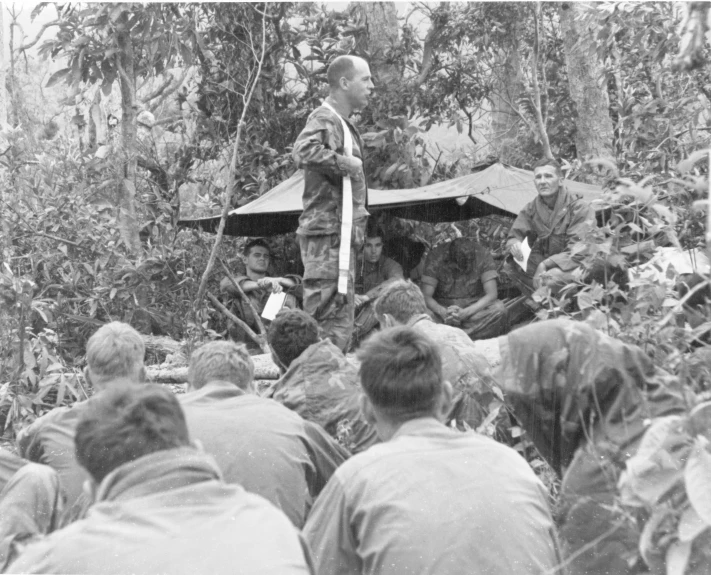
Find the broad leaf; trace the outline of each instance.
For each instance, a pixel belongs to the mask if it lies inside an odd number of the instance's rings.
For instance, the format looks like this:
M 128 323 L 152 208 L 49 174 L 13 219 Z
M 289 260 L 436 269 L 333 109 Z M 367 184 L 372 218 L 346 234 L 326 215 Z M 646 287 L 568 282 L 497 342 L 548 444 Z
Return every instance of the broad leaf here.
M 49 88 L 57 83 L 62 80 L 66 78 L 71 71 L 71 68 L 64 68 L 54 73 L 49 79 L 45 87 Z
M 676 542 L 667 549 L 666 558 L 666 571 L 667 575 L 684 575 L 689 560 L 692 544 L 691 542 Z
M 685 471 L 685 482 L 687 494 L 691 503 L 698 514 L 707 524 L 711 525 L 711 454 L 705 449 L 709 441 L 700 436 L 696 441 Z
M 699 515 L 692 505 L 685 510 L 680 519 L 678 529 L 678 536 L 680 541 L 685 542 L 691 542 L 701 533 L 709 527 Z

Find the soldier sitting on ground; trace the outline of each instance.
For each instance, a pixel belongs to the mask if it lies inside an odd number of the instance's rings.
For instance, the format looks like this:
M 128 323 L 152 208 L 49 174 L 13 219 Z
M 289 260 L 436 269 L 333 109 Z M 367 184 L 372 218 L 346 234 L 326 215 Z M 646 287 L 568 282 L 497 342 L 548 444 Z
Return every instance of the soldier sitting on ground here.
M 428 254 L 421 280 L 421 289 L 428 307 L 435 321 L 461 328 L 473 339 L 490 339 L 508 331 L 507 312 L 504 305 L 498 298 L 497 279 L 498 275 L 496 266 L 490 253 L 471 238 L 458 238 L 439 245 Z
M 169 389 L 151 385 L 116 388 L 102 393 L 92 400 L 78 419 L 75 438 L 77 459 L 88 472 L 96 500 L 86 517 L 30 545 L 10 567 L 12 573 L 66 573 L 89 574 L 129 573 L 144 574 L 166 573 L 179 574 L 208 573 L 219 575 L 238 572 L 246 575 L 266 573 L 292 575 L 309 573 L 308 560 L 301 536 L 283 513 L 262 498 L 247 492 L 240 485 L 226 484 L 213 458 L 192 446 L 183 413 L 176 397 Z
M 403 269 L 400 264 L 383 253 L 384 237 L 384 230 L 373 221 L 369 220 L 366 230 L 365 244 L 361 254 L 357 260 L 355 288 L 356 293 L 355 297 L 356 315 L 354 329 L 350 348 L 356 348 L 379 323 L 373 311 L 373 304 L 386 287 L 395 281 L 403 279 Z
M 301 310 L 281 310 L 269 328 L 268 339 L 274 361 L 284 374 L 265 394 L 295 411 L 305 419 L 321 426 L 352 453 L 362 451 L 377 441 L 376 431 L 365 422 L 360 411 L 359 400 L 361 393 L 357 370 L 329 339 L 320 339 L 318 323 L 309 315 Z
M 271 256 L 271 249 L 264 239 L 255 239 L 245 244 L 244 253 L 245 272 L 235 276 L 235 280 L 249 299 L 257 314 L 262 313 L 271 294 L 287 292 L 284 307 L 297 307 L 297 297 L 301 284 L 301 277 L 294 275 L 287 275 L 283 277 L 271 277 L 267 275 L 270 266 Z M 233 298 L 231 309 L 233 313 L 257 333 L 258 329 L 257 321 L 247 302 L 242 299 L 238 291 L 229 278 L 225 276 L 220 283 L 220 290 Z M 242 329 L 233 325 L 230 329 L 230 335 L 232 339 L 242 342 L 251 342 Z
M 214 456 L 227 482 L 241 485 L 249 491 L 260 495 L 284 511 L 297 528 L 302 528 L 313 502 L 335 470 L 350 455 L 319 426 L 303 419 L 297 414 L 275 401 L 257 396 L 253 384 L 254 365 L 244 345 L 223 341 L 214 341 L 201 346 L 191 354 L 188 375 L 190 390 L 179 398 L 185 414 L 191 436 L 202 444 L 205 450 Z

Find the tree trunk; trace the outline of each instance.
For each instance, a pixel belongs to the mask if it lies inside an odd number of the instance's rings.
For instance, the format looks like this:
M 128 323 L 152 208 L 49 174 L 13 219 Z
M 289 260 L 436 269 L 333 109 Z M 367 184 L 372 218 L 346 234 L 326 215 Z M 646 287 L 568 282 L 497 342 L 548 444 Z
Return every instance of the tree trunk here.
M 365 26 L 365 31 L 358 36 L 357 47 L 360 51 L 367 51 L 371 56 L 371 70 L 379 82 L 384 84 L 394 80 L 398 77 L 398 71 L 396 67 L 385 63 L 384 58 L 388 50 L 398 44 L 398 25 L 396 7 L 394 2 L 358 2 L 351 5 L 354 12 L 358 17 L 359 25 Z
M 119 185 L 118 218 L 119 229 L 123 240 L 127 248 L 131 253 L 135 254 L 140 250 L 139 229 L 136 208 L 137 137 L 137 117 L 136 80 L 134 66 L 134 52 L 128 24 L 128 12 L 123 12 L 119 18 L 117 40 L 119 50 L 116 56 L 122 102 L 122 143 L 124 159 L 123 178 Z
M 524 87 L 520 56 L 519 38 L 521 34 L 520 26 L 521 12 L 517 3 L 512 3 L 508 6 L 511 11 L 511 29 L 503 45 L 501 45 L 495 55 L 498 70 L 495 74 L 495 86 L 491 98 L 492 110 L 491 133 L 488 139 L 500 161 L 506 163 L 514 163 L 516 150 L 515 141 L 517 133 L 517 126 L 521 120 L 516 109 L 518 99 L 524 91 Z
M 7 100 L 6 77 L 5 37 L 4 30 L 4 3 L 0 2 L 0 125 L 7 123 Z
M 597 158 L 613 159 L 613 126 L 609 111 L 609 98 L 605 86 L 599 83 L 604 71 L 595 51 L 596 23 L 588 14 L 588 9 L 584 3 L 564 2 L 559 5 L 559 12 L 570 92 L 577 113 L 575 118 L 577 158 L 582 161 Z

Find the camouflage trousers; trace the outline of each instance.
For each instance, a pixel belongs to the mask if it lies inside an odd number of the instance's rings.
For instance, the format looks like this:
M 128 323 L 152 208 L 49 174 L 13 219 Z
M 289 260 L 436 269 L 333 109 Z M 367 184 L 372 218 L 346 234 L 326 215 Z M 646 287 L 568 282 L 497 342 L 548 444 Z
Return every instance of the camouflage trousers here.
M 350 270 L 346 295 L 338 293 L 338 261 L 340 241 L 340 234 L 307 236 L 298 235 L 304 269 L 303 292 L 303 309 L 318 322 L 323 337 L 328 339 L 342 351 L 346 351 L 353 330 L 355 310 L 354 301 L 354 273 L 358 241 L 351 241 Z
M 488 306 L 478 311 L 459 325 L 455 326 L 466 332 L 472 340 L 491 339 L 507 333 L 508 329 L 507 311 L 505 305 L 500 300 L 496 300 Z M 457 305 L 463 308 L 477 301 L 472 299 L 457 299 L 453 300 L 440 301 L 439 303 L 447 307 L 451 305 Z M 430 312 L 430 314 L 436 323 L 444 323 L 444 319 L 437 314 Z

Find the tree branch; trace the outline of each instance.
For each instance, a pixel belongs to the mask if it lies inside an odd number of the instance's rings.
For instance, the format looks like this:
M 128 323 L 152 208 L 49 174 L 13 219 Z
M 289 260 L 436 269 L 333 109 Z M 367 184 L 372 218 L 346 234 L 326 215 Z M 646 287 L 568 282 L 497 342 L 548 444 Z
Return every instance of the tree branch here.
M 539 85 L 538 72 L 538 64 L 540 45 L 540 1 L 533 7 L 534 15 L 534 36 L 533 51 L 532 74 L 532 80 L 534 100 L 533 105 L 538 130 L 545 156 L 550 159 L 554 159 L 551 149 L 542 113 L 541 98 L 541 90 Z
M 242 329 L 243 329 L 248 336 L 259 345 L 263 353 L 270 353 L 270 349 L 263 336 L 258 335 L 242 320 L 232 313 L 210 292 L 206 292 L 206 296 L 211 302 L 222 314 L 233 322 Z
M 43 35 L 47 28 L 60 24 L 60 20 L 55 20 L 44 24 L 38 32 L 34 40 L 28 43 L 21 46 L 16 50 L 19 52 L 23 52 L 36 45 Z

